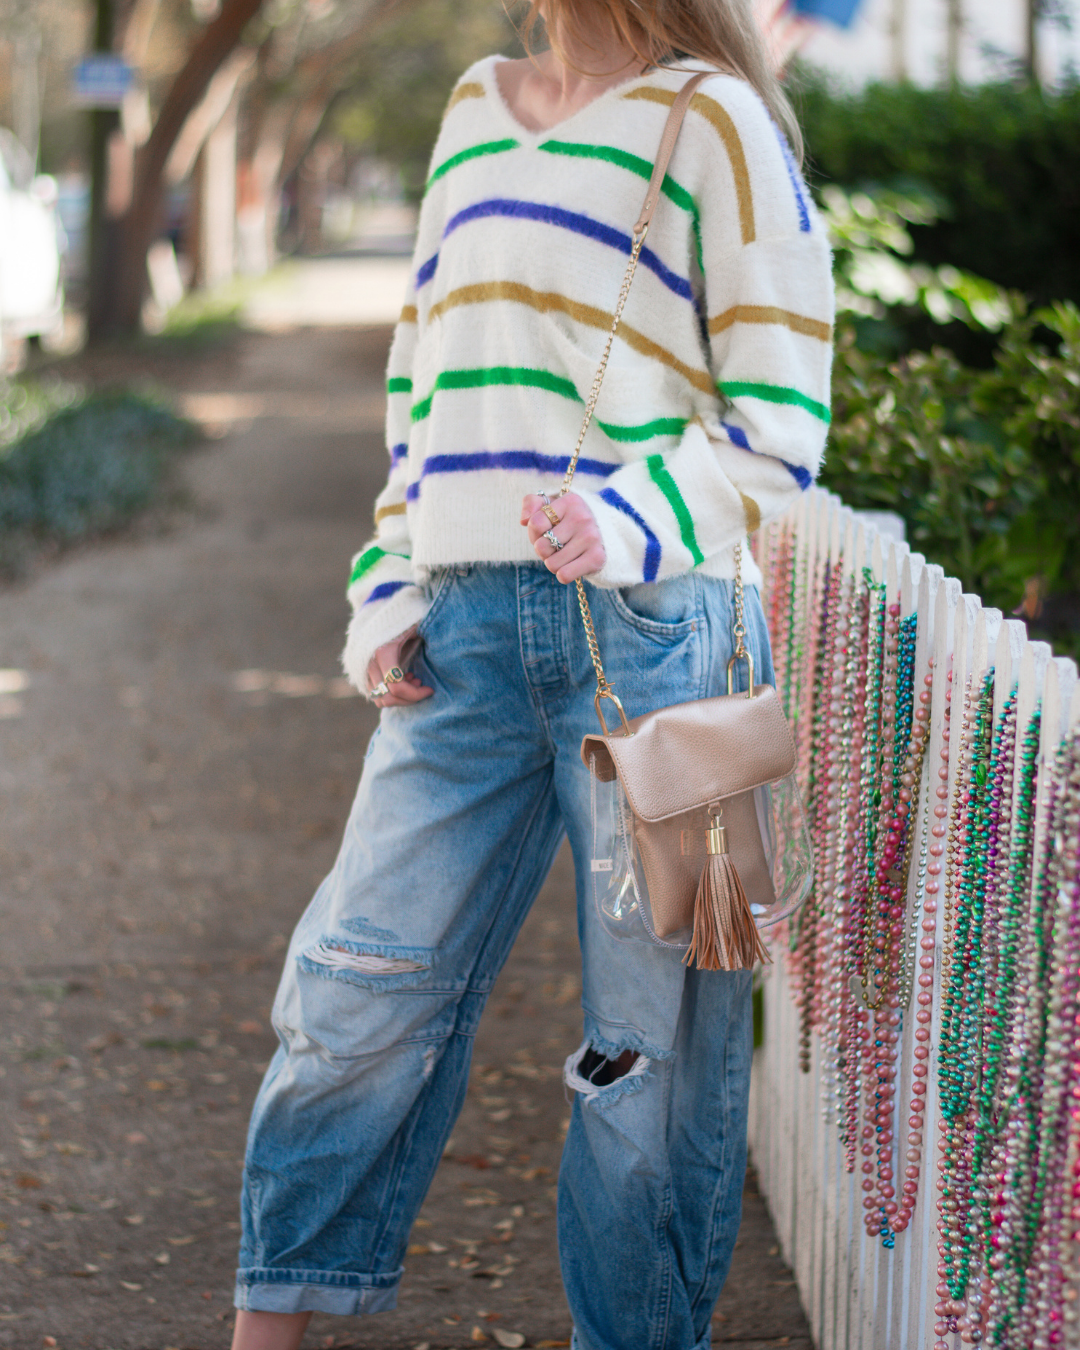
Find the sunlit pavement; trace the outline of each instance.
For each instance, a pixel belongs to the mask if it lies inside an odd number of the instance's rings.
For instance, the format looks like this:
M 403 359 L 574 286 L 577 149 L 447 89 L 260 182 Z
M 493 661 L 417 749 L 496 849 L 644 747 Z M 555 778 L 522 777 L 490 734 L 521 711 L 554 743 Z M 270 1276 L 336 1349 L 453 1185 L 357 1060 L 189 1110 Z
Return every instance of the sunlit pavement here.
M 244 326 L 260 331 L 273 332 L 300 325 L 323 326 L 394 323 L 402 308 L 410 266 L 408 257 L 333 257 L 329 258 L 292 259 L 278 265 L 257 287 L 241 312 Z
M 247 1113 L 274 1043 L 266 1020 L 288 932 L 333 859 L 375 716 L 340 680 L 345 578 L 385 473 L 381 388 L 389 330 L 300 329 L 278 334 L 242 333 L 221 348 L 88 356 L 67 373 L 87 380 L 147 379 L 169 391 L 213 436 L 187 465 L 192 504 L 162 531 L 146 530 L 68 555 L 0 593 L 0 932 L 0 1345 L 24 1350 L 208 1350 L 228 1343 L 237 1224 L 236 1200 Z M 579 981 L 569 859 L 561 855 L 495 990 L 477 1041 L 469 1098 L 411 1242 L 399 1311 L 367 1321 L 316 1318 L 308 1344 L 377 1347 L 566 1346 L 570 1327 L 556 1265 L 554 1186 L 567 1111 L 560 1064 L 580 1040 Z M 750 1191 L 735 1266 L 714 1320 L 714 1343 L 811 1350 L 805 1324 L 759 1197 Z M 335 260 L 310 264 L 306 295 L 334 289 L 341 272 Z

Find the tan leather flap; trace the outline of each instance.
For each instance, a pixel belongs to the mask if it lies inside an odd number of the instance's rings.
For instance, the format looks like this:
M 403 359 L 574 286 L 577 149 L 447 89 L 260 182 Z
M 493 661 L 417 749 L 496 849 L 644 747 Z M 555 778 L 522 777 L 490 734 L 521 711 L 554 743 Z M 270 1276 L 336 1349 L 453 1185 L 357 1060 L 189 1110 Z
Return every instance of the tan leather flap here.
M 582 741 L 582 760 L 590 768 L 590 757 L 595 757 L 595 771 L 600 781 L 611 781 L 617 772 L 635 814 L 645 821 L 657 821 L 782 778 L 794 771 L 796 747 L 774 687 L 759 684 L 751 700 L 745 694 L 727 695 L 670 706 L 629 721 L 634 735 L 587 735 Z

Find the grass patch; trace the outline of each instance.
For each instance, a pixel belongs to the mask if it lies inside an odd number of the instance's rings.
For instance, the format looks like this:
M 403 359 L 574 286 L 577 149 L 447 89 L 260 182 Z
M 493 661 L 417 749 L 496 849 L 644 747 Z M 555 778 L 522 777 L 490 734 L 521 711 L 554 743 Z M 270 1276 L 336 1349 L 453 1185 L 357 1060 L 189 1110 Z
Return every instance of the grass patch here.
M 176 455 L 199 439 L 194 427 L 146 395 L 124 392 L 86 394 L 71 386 L 12 385 L 0 395 L 0 424 L 7 409 L 8 421 L 0 427 L 0 570 L 10 575 L 21 570 L 29 554 L 37 550 L 63 548 L 117 530 L 165 499 Z

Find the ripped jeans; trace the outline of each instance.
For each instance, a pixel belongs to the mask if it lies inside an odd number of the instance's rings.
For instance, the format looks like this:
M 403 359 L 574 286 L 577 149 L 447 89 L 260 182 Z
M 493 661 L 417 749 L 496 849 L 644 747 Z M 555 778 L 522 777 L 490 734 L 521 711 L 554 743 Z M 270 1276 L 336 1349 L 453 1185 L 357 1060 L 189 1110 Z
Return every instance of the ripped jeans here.
M 749 974 L 686 970 L 675 951 L 611 939 L 596 917 L 591 870 L 589 777 L 580 757 L 581 736 L 596 729 L 593 672 L 572 586 L 562 586 L 539 563 L 450 568 L 435 575 L 416 671 L 435 694 L 416 706 L 384 710 L 369 749 L 339 856 L 295 930 L 272 1015 L 280 1042 L 253 1108 L 244 1174 L 238 1308 L 284 1312 L 372 1313 L 394 1308 L 408 1236 L 464 1100 L 473 1039 L 487 997 L 566 832 L 576 861 L 586 1043 L 567 1060 L 566 1081 L 575 1094 L 559 1179 L 558 1224 L 562 1272 L 579 1350 L 691 1350 L 708 1346 L 711 1314 L 729 1265 L 740 1221 L 752 1037 Z M 692 574 L 622 591 L 588 589 L 606 673 L 630 714 L 724 691 L 732 638 L 732 583 Z M 773 678 L 758 592 L 746 590 L 747 640 L 761 681 Z

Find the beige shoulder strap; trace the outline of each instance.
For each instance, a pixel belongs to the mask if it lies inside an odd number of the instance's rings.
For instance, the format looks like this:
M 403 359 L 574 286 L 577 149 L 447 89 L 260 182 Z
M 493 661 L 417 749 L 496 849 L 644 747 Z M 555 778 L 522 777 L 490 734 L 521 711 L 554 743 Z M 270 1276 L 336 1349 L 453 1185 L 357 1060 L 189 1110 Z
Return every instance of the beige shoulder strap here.
M 683 85 L 672 104 L 661 139 L 643 206 L 634 229 L 635 236 L 646 229 L 650 223 L 666 172 L 687 110 L 694 93 L 701 82 L 715 72 L 703 71 L 695 74 Z

